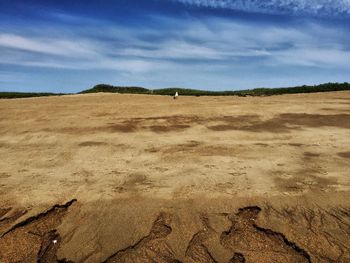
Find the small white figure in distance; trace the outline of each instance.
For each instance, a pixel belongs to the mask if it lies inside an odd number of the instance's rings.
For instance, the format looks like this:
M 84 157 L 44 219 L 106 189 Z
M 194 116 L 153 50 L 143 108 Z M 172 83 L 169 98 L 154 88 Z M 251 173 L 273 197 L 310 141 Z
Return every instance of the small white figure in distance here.
M 177 91 L 173 97 L 175 99 L 177 99 L 179 95 L 178 96 L 178 92 Z
M 57 240 L 55 240 L 51 241 L 55 244 L 57 243 Z

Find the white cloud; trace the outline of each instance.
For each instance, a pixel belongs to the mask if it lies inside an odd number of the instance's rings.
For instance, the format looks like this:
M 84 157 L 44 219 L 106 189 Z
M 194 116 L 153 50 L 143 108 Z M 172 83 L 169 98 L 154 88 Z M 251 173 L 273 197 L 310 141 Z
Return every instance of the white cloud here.
M 103 69 L 132 72 L 143 72 L 155 67 L 151 62 L 139 59 L 129 58 L 116 58 L 110 57 L 106 54 L 108 50 L 105 48 L 103 43 L 95 43 L 91 40 L 76 38 L 61 40 L 51 38 L 29 37 L 12 34 L 0 34 L 0 60 L 2 64 L 8 64 L 32 67 L 57 68 L 62 69 L 77 69 L 82 70 Z
M 312 48 L 308 48 L 304 49 L 293 49 L 275 53 L 275 63 L 280 64 L 291 65 L 308 66 L 324 68 L 337 67 L 341 67 L 345 68 L 349 67 L 350 55 L 350 51 L 333 49 Z
M 197 6 L 216 8 L 220 8 L 244 11 L 261 13 L 284 14 L 307 14 L 319 16 L 327 16 L 350 15 L 350 0 L 263 0 L 265 1 L 259 0 L 172 0 L 182 3 Z
M 70 40 L 63 40 L 59 38 L 58 39 L 38 38 L 28 37 L 12 34 L 5 34 L 0 34 L 0 46 L 8 48 L 17 49 L 27 51 L 49 54 L 54 55 L 58 55 L 72 57 L 92 55 L 96 52 L 91 45 L 82 42 L 78 39 Z
M 103 28 L 103 33 L 95 32 L 94 25 L 85 29 L 90 32 L 94 30 L 94 35 L 90 36 L 78 31 L 74 34 L 63 30 L 61 34 L 66 38 L 58 38 L 46 36 L 50 28 L 42 28 L 30 37 L 26 34 L 18 34 L 0 33 L 0 62 L 4 64 L 37 67 L 82 70 L 111 70 L 133 74 L 137 73 L 141 74 L 151 72 L 156 73 L 174 69 L 184 68 L 192 70 L 196 68 L 205 70 L 207 65 L 211 71 L 222 72 L 232 69 L 265 66 L 305 66 L 323 68 L 338 67 L 349 68 L 350 55 L 347 46 L 349 39 L 347 29 L 328 26 L 321 26 L 310 23 L 304 23 L 298 26 L 263 24 L 215 18 L 208 18 L 200 20 L 184 20 L 172 18 L 168 20 L 162 16 L 161 24 L 178 25 L 168 30 L 153 28 L 141 28 L 107 24 Z

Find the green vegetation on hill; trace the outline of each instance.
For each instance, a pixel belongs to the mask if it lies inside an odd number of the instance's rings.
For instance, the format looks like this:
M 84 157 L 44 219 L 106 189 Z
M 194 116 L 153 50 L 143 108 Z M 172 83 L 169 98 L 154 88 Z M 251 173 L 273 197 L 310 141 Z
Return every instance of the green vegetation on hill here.
M 148 89 L 137 87 L 122 87 L 103 84 L 97 85 L 91 89 L 80 92 L 83 93 L 105 92 L 120 93 L 143 94 L 168 95 L 174 95 L 177 91 L 179 95 L 192 96 L 266 96 L 288 94 L 303 93 L 322 92 L 335 91 L 350 90 L 350 83 L 327 83 L 313 86 L 304 86 L 281 88 L 260 88 L 248 90 L 228 91 L 210 91 L 190 89 L 176 88 L 170 88 L 150 90 Z
M 193 89 L 175 88 L 166 88 L 164 89 L 156 89 L 152 91 L 151 90 L 152 94 L 159 95 L 174 95 L 177 91 L 180 95 L 191 96 L 200 96 L 209 95 L 213 95 L 217 92 L 211 91 L 197 90 Z
M 50 96 L 54 96 L 65 95 L 65 94 L 47 93 L 36 93 L 18 92 L 0 92 L 0 99 L 4 99 L 19 98 L 24 98 L 37 97 Z
M 249 90 L 243 90 L 237 92 L 241 94 L 241 95 L 250 96 L 266 96 L 277 95 L 288 94 L 307 93 L 322 92 L 339 91 L 350 90 L 350 84 L 346 82 L 344 83 L 328 83 L 312 86 L 308 86 L 306 85 L 294 87 L 282 88 L 275 88 L 271 89 L 267 88 L 260 88 Z
M 174 95 L 177 91 L 179 95 L 192 96 L 267 96 L 287 94 L 308 93 L 337 91 L 350 90 L 350 84 L 346 82 L 344 83 L 329 83 L 312 86 L 303 86 L 280 88 L 260 88 L 248 90 L 228 91 L 210 91 L 190 89 L 176 88 L 155 89 L 153 90 L 140 87 L 125 87 L 102 84 L 97 85 L 90 89 L 80 92 L 80 94 L 103 92 L 112 93 L 135 94 L 171 95 Z M 65 94 L 43 93 L 31 93 L 9 92 L 0 92 L 0 98 L 21 98 L 45 96 L 63 95 Z
M 98 84 L 92 88 L 81 92 L 79 93 L 94 93 L 101 92 L 118 93 L 137 94 L 148 94 L 151 92 L 148 89 L 140 87 L 127 87 L 115 86 L 104 84 Z

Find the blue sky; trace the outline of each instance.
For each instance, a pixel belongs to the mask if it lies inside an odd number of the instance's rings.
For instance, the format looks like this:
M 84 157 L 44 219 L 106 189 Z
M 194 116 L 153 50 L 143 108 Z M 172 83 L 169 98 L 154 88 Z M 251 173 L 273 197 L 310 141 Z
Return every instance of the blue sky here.
M 104 0 L 98 1 L 86 0 L 82 1 L 50 0 L 35 1 L 29 0 L 0 0 L 0 91 L 33 91 L 76 92 L 100 83 L 119 85 L 135 85 L 149 88 L 182 87 L 213 90 L 230 90 L 260 87 L 278 87 L 329 82 L 350 82 L 350 0 L 156 0 Z

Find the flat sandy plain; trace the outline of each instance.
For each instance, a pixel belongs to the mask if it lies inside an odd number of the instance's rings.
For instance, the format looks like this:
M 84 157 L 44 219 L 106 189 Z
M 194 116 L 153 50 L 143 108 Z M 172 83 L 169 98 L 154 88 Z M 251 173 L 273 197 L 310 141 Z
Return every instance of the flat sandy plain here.
M 350 262 L 350 92 L 334 92 L 266 97 L 181 97 L 177 100 L 164 96 L 97 94 L 6 100 L 0 102 L 0 262 L 224 262 Z

